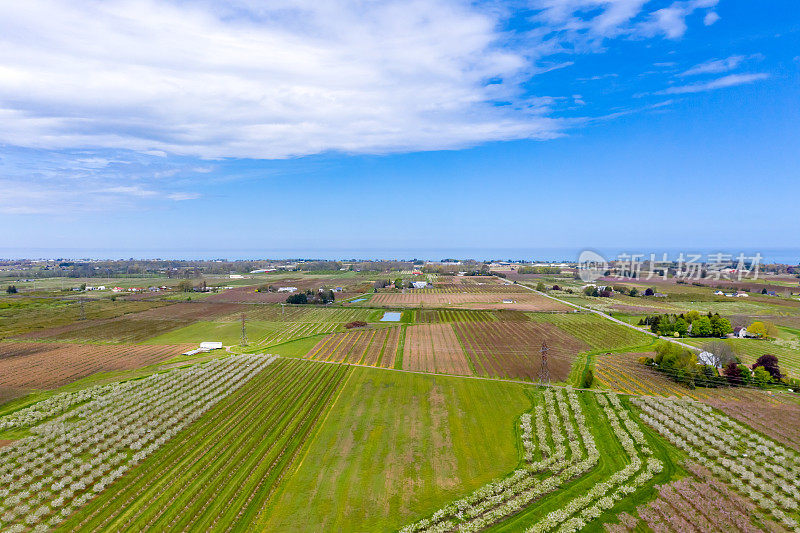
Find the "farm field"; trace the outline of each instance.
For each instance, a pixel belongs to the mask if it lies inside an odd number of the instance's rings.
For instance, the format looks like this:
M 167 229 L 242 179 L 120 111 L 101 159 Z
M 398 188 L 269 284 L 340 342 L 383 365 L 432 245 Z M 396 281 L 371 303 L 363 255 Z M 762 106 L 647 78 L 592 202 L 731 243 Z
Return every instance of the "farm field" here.
M 691 475 L 683 479 L 656 487 L 658 494 L 656 499 L 637 508 L 635 517 L 625 511 L 616 517 L 620 522 L 608 526 L 609 533 L 621 533 L 638 531 L 645 527 L 654 531 L 693 531 L 699 528 L 702 531 L 747 531 L 760 532 L 772 530 L 762 523 L 754 525 L 752 518 L 757 509 L 756 505 L 739 495 L 713 476 L 709 470 L 692 462 L 687 468 Z
M 363 302 L 322 305 L 287 305 L 207 299 L 193 300 L 154 301 L 100 301 L 85 321 L 77 319 L 72 302 L 60 303 L 71 321 L 36 326 L 0 344 L 0 478 L 0 530 L 126 530 L 353 531 L 482 531 L 513 532 L 694 530 L 781 531 L 800 519 L 785 490 L 796 491 L 792 476 L 800 474 L 800 399 L 788 392 L 733 388 L 685 388 L 637 361 L 653 351 L 655 338 L 592 313 L 574 311 L 517 285 L 509 292 L 504 284 L 484 278 L 455 278 L 411 293 L 373 291 Z M 785 372 L 794 369 L 796 329 L 783 328 L 779 341 L 733 340 L 747 362 L 773 346 Z M 220 341 L 229 348 L 191 357 L 178 355 L 202 341 Z M 551 387 L 538 385 L 542 342 L 547 342 Z M 497 298 L 565 307 L 563 311 L 492 304 Z M 741 467 L 752 471 L 757 481 L 743 485 L 723 471 Z M 294 272 L 279 284 L 328 284 L 323 276 L 298 278 Z M 387 301 L 410 297 L 462 303 L 421 305 Z M 236 280 L 233 296 L 255 290 L 252 280 Z M 594 373 L 593 391 L 561 386 L 581 384 L 589 369 Z M 660 304 L 658 299 L 597 299 L 605 307 L 617 300 Z M 241 314 L 245 313 L 248 345 L 241 347 Z M 713 439 L 737 444 L 708 452 Z M 400 311 L 399 322 L 380 321 L 389 311 Z M 757 468 L 770 464 L 771 481 Z M 708 290 L 690 287 L 682 297 Z M 683 339 L 701 346 L 708 339 Z M 763 449 L 777 453 L 772 464 Z
M 749 402 L 720 398 L 712 398 L 704 401 L 729 416 L 751 427 L 785 445 L 791 447 L 800 452 L 800 407 L 797 403 L 786 401 L 768 401 L 763 398 L 753 398 Z
M 533 321 L 550 323 L 588 344 L 592 350 L 613 350 L 630 347 L 636 347 L 650 344 L 655 340 L 652 336 L 610 321 L 593 313 L 568 313 L 564 314 L 546 313 L 535 314 L 529 313 L 528 315 Z
M 176 303 L 135 313 L 129 313 L 124 316 L 111 319 L 81 320 L 64 326 L 49 328 L 22 336 L 24 338 L 54 341 L 93 343 L 137 343 L 201 320 L 206 320 L 231 314 L 242 308 L 234 304 L 210 304 L 195 302 L 197 303 Z
M 90 345 L 16 342 L 1 342 L 0 347 L 0 385 L 8 397 L 10 391 L 16 391 L 15 396 L 23 395 L 31 390 L 56 388 L 81 378 L 98 372 L 133 369 L 153 364 L 180 354 L 193 346 L 181 345 L 149 346 L 139 345 Z
M 371 366 L 380 366 L 386 368 L 395 368 L 398 358 L 399 342 L 404 333 L 404 328 L 397 326 L 396 327 L 372 328 L 360 328 L 342 333 L 337 333 L 324 337 L 306 353 L 305 358 L 321 361 L 343 362 L 353 364 L 361 364 Z
M 392 531 L 433 512 L 453 499 L 464 495 L 514 468 L 519 462 L 517 447 L 513 439 L 515 420 L 532 405 L 526 386 L 510 383 L 384 371 L 379 369 L 353 368 L 349 379 L 295 470 L 289 474 L 274 499 L 265 528 L 271 531 Z
M 797 494 L 800 489 L 800 454 L 764 437 L 752 429 L 714 410 L 703 403 L 643 397 L 631 400 L 642 412 L 641 419 L 676 446 L 682 449 L 713 473 L 714 477 L 730 485 L 756 505 L 758 511 L 751 513 L 762 519 L 774 521 L 779 528 L 797 529 L 799 520 Z M 746 456 L 740 457 L 734 464 L 729 457 L 738 457 L 736 451 L 720 453 L 717 442 L 725 441 L 733 449 L 747 449 Z
M 348 367 L 293 360 L 278 360 L 210 410 L 186 431 L 180 433 L 140 465 L 129 470 L 122 479 L 65 522 L 66 528 L 83 530 L 128 528 L 179 529 L 258 529 L 268 516 L 264 512 L 287 472 L 298 459 L 305 444 L 347 377 Z
M 526 293 L 481 293 L 471 294 L 455 293 L 451 294 L 383 293 L 374 294 L 369 301 L 369 305 L 396 307 L 449 307 L 479 309 L 508 309 L 524 311 L 569 311 L 570 307 L 526 290 Z M 503 303 L 506 299 L 510 303 Z
M 497 314 L 490 311 L 470 310 L 442 309 L 418 309 L 413 311 L 414 321 L 418 323 L 462 322 L 485 322 L 492 321 L 497 319 Z
M 436 324 L 414 325 L 406 327 L 403 358 L 403 369 L 407 370 L 469 375 L 474 374 L 451 324 Z
M 32 297 L 18 297 L 0 300 L 0 339 L 60 326 L 67 326 L 78 322 L 81 318 L 80 301 L 58 298 Z M 163 302 L 132 301 L 112 301 L 108 299 L 86 300 L 83 305 L 87 321 L 108 319 L 165 305 Z
M 564 381 L 568 375 L 573 361 L 578 353 L 589 349 L 587 344 L 549 323 L 537 323 L 529 321 L 499 321 L 473 324 L 454 323 L 454 327 L 473 368 L 478 375 L 513 379 L 536 380 L 541 366 L 541 344 L 546 340 L 548 347 L 548 365 L 552 381 Z

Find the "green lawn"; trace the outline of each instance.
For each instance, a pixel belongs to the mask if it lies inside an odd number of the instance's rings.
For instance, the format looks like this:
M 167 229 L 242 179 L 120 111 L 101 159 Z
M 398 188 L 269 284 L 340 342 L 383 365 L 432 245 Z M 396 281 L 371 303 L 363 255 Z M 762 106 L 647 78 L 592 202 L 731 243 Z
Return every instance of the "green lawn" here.
M 396 530 L 409 522 L 431 513 L 456 498 L 464 496 L 487 482 L 512 470 L 520 461 L 514 425 L 519 415 L 532 407 L 524 385 L 450 377 L 422 375 L 367 368 L 353 368 L 350 377 L 294 472 L 288 476 L 273 501 L 264 529 L 274 531 L 381 531 Z

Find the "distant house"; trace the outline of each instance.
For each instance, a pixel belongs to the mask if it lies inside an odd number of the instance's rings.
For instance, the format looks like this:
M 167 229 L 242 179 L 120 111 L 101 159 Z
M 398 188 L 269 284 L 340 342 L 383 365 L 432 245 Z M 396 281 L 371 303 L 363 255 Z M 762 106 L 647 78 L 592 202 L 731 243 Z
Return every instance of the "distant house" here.
M 503 299 L 502 303 L 503 302 L 505 304 L 510 304 L 517 303 L 512 299 Z
M 205 350 L 209 350 L 220 349 L 224 346 L 222 342 L 212 341 L 205 341 L 200 343 L 200 348 Z
M 718 290 L 713 293 L 716 295 L 724 295 L 724 292 L 722 290 Z
M 413 281 L 412 284 L 413 288 L 418 289 L 426 288 L 427 286 L 427 282 L 425 281 Z
M 244 277 L 243 275 L 239 274 L 230 274 L 229 277 L 231 279 L 243 279 Z
M 335 288 L 331 290 L 335 293 L 339 293 L 344 291 L 343 287 L 335 287 Z
M 738 326 L 734 328 L 733 332 L 733 336 L 737 338 L 746 338 L 749 336 L 746 327 Z
M 652 295 L 655 297 L 667 297 L 667 294 L 657 292 Z
M 739 291 L 734 295 L 737 297 L 749 297 L 749 295 L 747 292 L 743 291 Z
M 766 295 L 767 294 L 769 296 L 777 296 L 777 295 L 776 291 L 767 291 Z
M 122 292 L 125 290 L 121 287 L 113 287 L 112 290 L 112 292 L 119 293 L 117 292 Z
M 702 365 L 715 366 L 718 368 L 721 368 L 718 363 L 719 363 L 718 359 L 713 353 L 706 351 L 702 351 L 698 356 L 698 363 Z
M 285 287 L 279 287 L 277 291 L 277 292 L 281 293 L 292 293 L 298 291 L 297 287 L 287 286 Z

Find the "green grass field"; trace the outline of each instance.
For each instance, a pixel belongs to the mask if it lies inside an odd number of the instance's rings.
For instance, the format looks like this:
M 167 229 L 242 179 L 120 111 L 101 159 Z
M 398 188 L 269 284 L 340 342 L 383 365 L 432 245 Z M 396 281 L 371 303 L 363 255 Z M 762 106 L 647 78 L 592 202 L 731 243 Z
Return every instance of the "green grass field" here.
M 288 476 L 270 508 L 266 529 L 274 531 L 391 531 L 433 511 L 450 501 L 513 469 L 520 459 L 514 437 L 514 422 L 520 414 L 532 406 L 524 385 L 460 378 L 422 375 L 377 369 L 353 368 L 350 377 L 294 472 Z

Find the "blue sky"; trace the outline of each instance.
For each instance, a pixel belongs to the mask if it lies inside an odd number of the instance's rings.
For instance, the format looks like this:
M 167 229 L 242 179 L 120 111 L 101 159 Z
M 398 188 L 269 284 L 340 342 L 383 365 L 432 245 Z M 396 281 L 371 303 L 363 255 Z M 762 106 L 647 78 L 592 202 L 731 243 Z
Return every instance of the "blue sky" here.
M 531 0 L 527 2 L 466 3 L 449 0 L 325 4 L 310 1 L 160 2 L 141 0 L 69 3 L 33 0 L 0 5 L 0 257 L 3 249 L 154 250 L 180 255 L 192 250 L 332 250 L 529 249 L 558 247 L 729 248 L 797 247 L 800 150 L 800 12 L 792 1 Z

